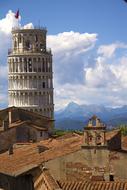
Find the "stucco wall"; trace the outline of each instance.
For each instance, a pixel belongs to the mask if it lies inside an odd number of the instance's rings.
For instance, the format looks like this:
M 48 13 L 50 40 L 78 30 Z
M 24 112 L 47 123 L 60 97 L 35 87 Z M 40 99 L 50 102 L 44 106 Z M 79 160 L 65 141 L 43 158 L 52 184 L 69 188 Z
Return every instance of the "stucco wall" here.
M 15 128 L 11 128 L 13 129 L 0 133 L 0 151 L 5 150 L 6 150 L 10 147 L 9 146 L 16 142 L 16 132 Z
M 115 152 L 104 149 L 97 150 L 91 149 L 83 149 L 81 150 L 76 152 L 50 161 L 46 163 L 46 167 L 50 169 L 54 177 L 59 180 L 60 178 L 61 180 L 80 179 L 89 178 L 92 173 L 96 175 L 104 172 L 105 179 L 109 180 L 109 174 L 112 169 L 116 180 L 117 179 L 127 179 L 127 166 L 126 168 L 127 162 L 127 153 Z
M 36 131 L 37 139 L 37 141 L 41 141 L 42 140 L 50 138 L 49 137 L 48 132 L 46 131 L 42 131 L 42 136 L 40 135 L 41 131 Z
M 10 146 L 11 145 L 17 142 L 20 143 L 29 142 L 31 141 L 36 142 L 41 140 L 49 138 L 48 137 L 48 132 L 46 131 L 42 131 L 42 136 L 40 136 L 40 131 L 39 131 L 35 128 L 32 127 L 25 124 L 24 124 L 21 126 L 15 127 L 0 133 L 0 151 L 2 151 L 7 150 Z

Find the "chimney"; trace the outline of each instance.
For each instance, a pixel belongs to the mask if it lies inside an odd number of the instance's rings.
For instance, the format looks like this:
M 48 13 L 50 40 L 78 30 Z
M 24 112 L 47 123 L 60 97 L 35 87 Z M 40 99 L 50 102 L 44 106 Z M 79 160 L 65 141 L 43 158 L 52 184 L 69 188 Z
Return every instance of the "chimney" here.
M 48 150 L 48 148 L 44 146 L 40 145 L 37 145 L 37 151 L 39 154 L 45 151 L 46 150 Z
M 8 113 L 9 115 L 9 124 L 13 123 L 12 122 L 12 110 L 10 109 Z
M 110 173 L 109 177 L 109 181 L 114 181 L 114 174 L 112 173 Z
M 10 145 L 8 152 L 9 155 L 12 155 L 13 153 L 13 145 Z
M 44 147 L 40 145 L 38 145 L 37 148 L 38 153 L 40 153 L 44 151 Z

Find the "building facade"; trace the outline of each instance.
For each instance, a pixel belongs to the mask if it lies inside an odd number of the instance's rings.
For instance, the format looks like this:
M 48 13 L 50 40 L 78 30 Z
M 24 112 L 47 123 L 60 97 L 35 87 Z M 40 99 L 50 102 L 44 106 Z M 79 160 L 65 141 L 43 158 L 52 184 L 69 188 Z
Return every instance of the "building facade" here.
M 14 28 L 12 31 L 12 49 L 8 50 L 8 54 L 9 76 L 8 74 L 9 81 L 9 85 L 8 89 L 9 95 L 9 107 L 13 106 L 22 108 L 30 111 L 37 112 L 43 115 L 48 117 L 53 118 L 54 113 L 53 94 L 53 83 L 52 60 L 52 55 L 51 50 L 47 50 L 46 45 L 46 36 L 47 30 L 44 28 L 30 29 L 26 29 Z
M 30 112 L 30 111 L 15 107 L 9 107 L 0 111 L 0 152 L 3 152 L 9 149 L 9 147 L 16 143 L 26 144 L 27 143 L 33 143 L 38 142 L 42 140 L 47 139 L 49 138 L 52 132 L 54 124 L 54 120 L 48 117 L 46 117 L 34 112 Z
M 88 149 L 81 148 L 83 141 L 84 136 L 74 133 L 70 135 L 65 135 L 61 137 L 56 138 L 52 138 L 35 143 L 31 143 L 27 145 L 23 146 L 13 146 L 10 150 L 0 154 L 0 188 L 7 190 L 23 190 L 76 190 L 104 190 L 127 190 L 127 167 L 125 167 L 127 164 L 127 152 L 122 149 L 122 151 L 111 151 L 105 148 L 95 150 L 94 148 Z
M 89 119 L 88 125 L 84 128 L 84 146 L 92 147 L 101 146 L 105 146 L 107 145 L 106 141 L 106 137 L 105 135 L 106 131 L 106 127 L 97 116 L 94 115 L 93 117 Z

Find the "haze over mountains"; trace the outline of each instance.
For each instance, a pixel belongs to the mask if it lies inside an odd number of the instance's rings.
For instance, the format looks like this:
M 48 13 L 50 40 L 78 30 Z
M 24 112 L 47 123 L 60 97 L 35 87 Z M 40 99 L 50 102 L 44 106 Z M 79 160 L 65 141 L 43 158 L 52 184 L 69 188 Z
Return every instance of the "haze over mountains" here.
M 78 105 L 77 103 L 71 102 L 62 110 L 57 111 L 55 112 L 56 128 L 63 129 L 83 129 L 83 128 L 86 124 L 87 123 L 89 118 L 93 115 L 97 115 L 102 121 L 108 125 L 108 127 L 115 127 L 121 124 L 127 124 L 127 105 L 121 107 L 115 108 L 111 108 L 100 105 Z

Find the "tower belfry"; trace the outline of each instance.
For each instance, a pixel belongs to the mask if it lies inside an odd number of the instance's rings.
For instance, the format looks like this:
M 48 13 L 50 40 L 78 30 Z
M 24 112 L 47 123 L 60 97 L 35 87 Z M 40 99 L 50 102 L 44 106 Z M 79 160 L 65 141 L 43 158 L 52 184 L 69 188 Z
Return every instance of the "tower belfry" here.
M 54 113 L 53 94 L 53 84 L 52 61 L 52 55 L 51 50 L 47 50 L 46 45 L 46 35 L 47 31 L 46 28 L 39 28 L 33 29 L 26 29 L 14 28 L 12 31 L 12 49 L 9 50 L 8 54 L 9 76 L 9 85 L 8 89 L 9 95 L 9 106 L 14 106 L 29 110 L 30 111 L 37 112 L 43 115 L 48 117 L 53 118 Z

